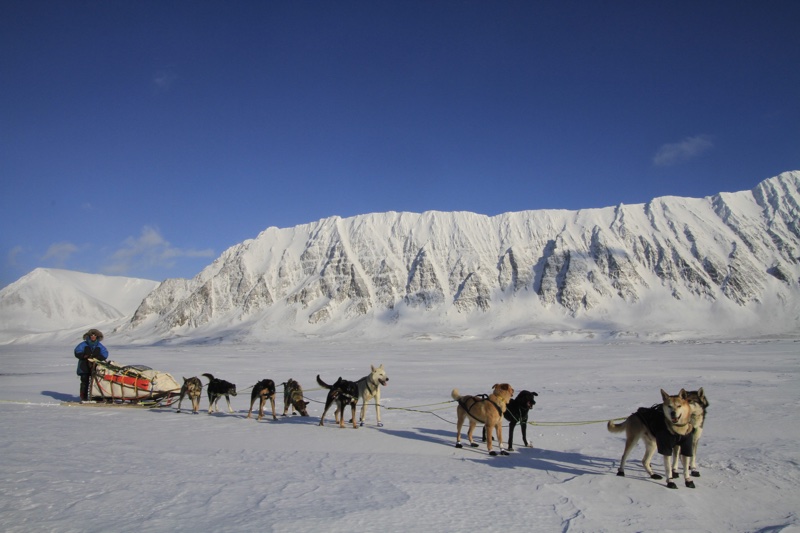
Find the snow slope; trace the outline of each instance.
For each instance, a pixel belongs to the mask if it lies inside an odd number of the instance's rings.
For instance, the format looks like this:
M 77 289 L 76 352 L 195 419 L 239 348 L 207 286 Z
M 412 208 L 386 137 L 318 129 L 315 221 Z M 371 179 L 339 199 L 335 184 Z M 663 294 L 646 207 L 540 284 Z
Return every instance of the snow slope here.
M 788 172 L 760 183 L 754 190 L 722 194 L 700 199 L 664 197 L 639 205 L 572 211 L 530 211 L 489 217 L 472 213 L 378 213 L 343 219 L 335 217 L 287 229 L 272 228 L 228 250 L 191 280 L 169 279 L 160 283 L 39 268 L 0 292 L 0 342 L 63 342 L 74 338 L 77 330 L 91 325 L 122 336 L 130 343 L 183 342 L 195 340 L 252 342 L 325 337 L 359 338 L 608 339 L 652 340 L 723 339 L 793 334 L 800 330 L 800 172 Z
M 477 337 L 544 336 L 555 330 L 583 330 L 585 337 L 621 332 L 649 338 L 670 339 L 674 331 L 689 331 L 693 336 L 779 334 L 800 328 L 800 172 L 788 172 L 764 181 L 751 191 L 720 194 L 702 199 L 663 197 L 644 204 L 575 211 L 546 210 L 511 213 L 490 217 L 467 212 L 375 213 L 345 219 L 334 217 L 288 229 L 268 228 L 257 237 L 230 248 L 194 278 L 164 283 L 144 300 L 125 330 L 133 339 L 155 332 L 163 337 L 186 336 L 272 338 L 292 333 L 296 336 L 340 334 L 384 338 L 415 323 L 425 333 Z
M 130 347 L 109 335 L 106 342 L 116 362 L 146 364 L 180 377 L 209 372 L 238 384 L 240 394 L 232 400 L 236 414 L 176 413 L 174 409 L 146 410 L 58 406 L 61 401 L 75 399 L 78 387 L 70 345 L 0 345 L 0 477 L 0 529 L 8 533 L 37 531 L 84 532 L 260 531 L 265 532 L 523 531 L 614 532 L 655 531 L 762 532 L 799 531 L 798 490 L 800 483 L 800 344 L 785 340 L 701 343 L 543 343 L 464 341 L 347 342 L 326 340 L 283 343 Z M 604 422 L 657 402 L 662 387 L 673 393 L 681 387 L 703 387 L 712 402 L 698 457 L 701 473 L 696 489 L 671 490 L 647 477 L 638 461 L 644 448 L 639 445 L 623 479 L 615 476 L 624 438 L 607 433 Z M 484 449 L 454 449 L 455 406 L 448 395 L 453 387 L 472 394 L 489 392 L 492 383 L 505 382 L 540 393 L 530 419 L 559 425 L 531 425 L 528 434 L 534 448 L 524 448 L 517 428 L 517 450 L 508 457 L 489 457 Z M 369 411 L 365 428 L 318 427 L 324 393 L 315 387 L 314 377 L 355 379 L 367 373 L 370 364 L 384 363 L 391 379 L 383 394 L 383 428 L 376 428 L 374 410 Z M 305 386 L 312 416 L 246 421 L 250 386 L 266 376 L 280 382 L 292 377 Z
M 55 269 L 37 268 L 0 291 L 0 322 L 4 325 L 0 329 L 0 343 L 19 338 L 25 339 L 25 335 L 88 327 L 102 327 L 107 323 L 130 317 L 146 295 L 158 286 L 158 282 L 141 279 L 85 273 Z

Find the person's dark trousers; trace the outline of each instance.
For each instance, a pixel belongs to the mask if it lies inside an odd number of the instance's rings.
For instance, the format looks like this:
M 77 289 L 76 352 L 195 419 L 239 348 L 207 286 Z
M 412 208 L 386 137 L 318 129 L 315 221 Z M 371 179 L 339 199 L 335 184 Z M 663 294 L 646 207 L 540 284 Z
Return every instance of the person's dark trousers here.
M 85 401 L 89 400 L 89 396 L 90 376 L 89 374 L 80 374 L 80 378 L 81 382 L 80 387 L 80 400 Z

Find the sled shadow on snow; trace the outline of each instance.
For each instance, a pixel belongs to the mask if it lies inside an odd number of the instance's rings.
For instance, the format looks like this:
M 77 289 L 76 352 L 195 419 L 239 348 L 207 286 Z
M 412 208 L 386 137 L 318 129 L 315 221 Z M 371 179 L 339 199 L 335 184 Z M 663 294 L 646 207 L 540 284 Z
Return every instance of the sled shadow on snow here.
M 41 391 L 41 395 L 50 397 L 58 401 L 65 402 L 70 402 L 79 401 L 79 396 L 71 394 L 61 392 L 51 391 Z

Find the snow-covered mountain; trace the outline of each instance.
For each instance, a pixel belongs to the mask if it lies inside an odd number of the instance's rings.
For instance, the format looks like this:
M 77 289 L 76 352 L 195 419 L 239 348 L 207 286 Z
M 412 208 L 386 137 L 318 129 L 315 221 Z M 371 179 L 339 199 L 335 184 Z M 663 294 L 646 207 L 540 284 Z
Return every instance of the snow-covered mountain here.
M 800 172 L 788 172 L 761 183 L 751 191 L 723 193 L 701 199 L 665 197 L 641 204 L 575 211 L 547 210 L 508 213 L 492 217 L 464 212 L 389 213 L 368 214 L 345 219 L 334 217 L 287 229 L 268 228 L 257 237 L 230 248 L 192 280 L 167 280 L 145 298 L 127 325 L 118 332 L 137 337 L 183 337 L 271 338 L 287 335 L 385 335 L 525 337 L 612 334 L 668 338 L 672 335 L 754 335 L 796 332 L 800 320 Z
M 0 290 L 0 342 L 35 334 L 86 327 L 98 327 L 131 316 L 142 301 L 159 283 L 154 281 L 124 277 L 89 274 L 65 270 L 38 268 Z

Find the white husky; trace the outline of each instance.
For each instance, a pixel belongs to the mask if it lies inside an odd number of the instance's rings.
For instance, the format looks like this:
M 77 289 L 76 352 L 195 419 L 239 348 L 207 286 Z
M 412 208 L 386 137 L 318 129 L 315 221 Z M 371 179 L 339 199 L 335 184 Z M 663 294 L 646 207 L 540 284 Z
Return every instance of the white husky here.
M 362 401 L 362 406 L 359 419 L 361 427 L 364 424 L 367 405 L 370 400 L 374 399 L 376 409 L 377 423 L 378 427 L 382 427 L 380 412 L 380 387 L 387 385 L 389 379 L 384 369 L 383 364 L 376 368 L 371 364 L 371 373 L 363 377 L 357 381 L 359 396 Z

